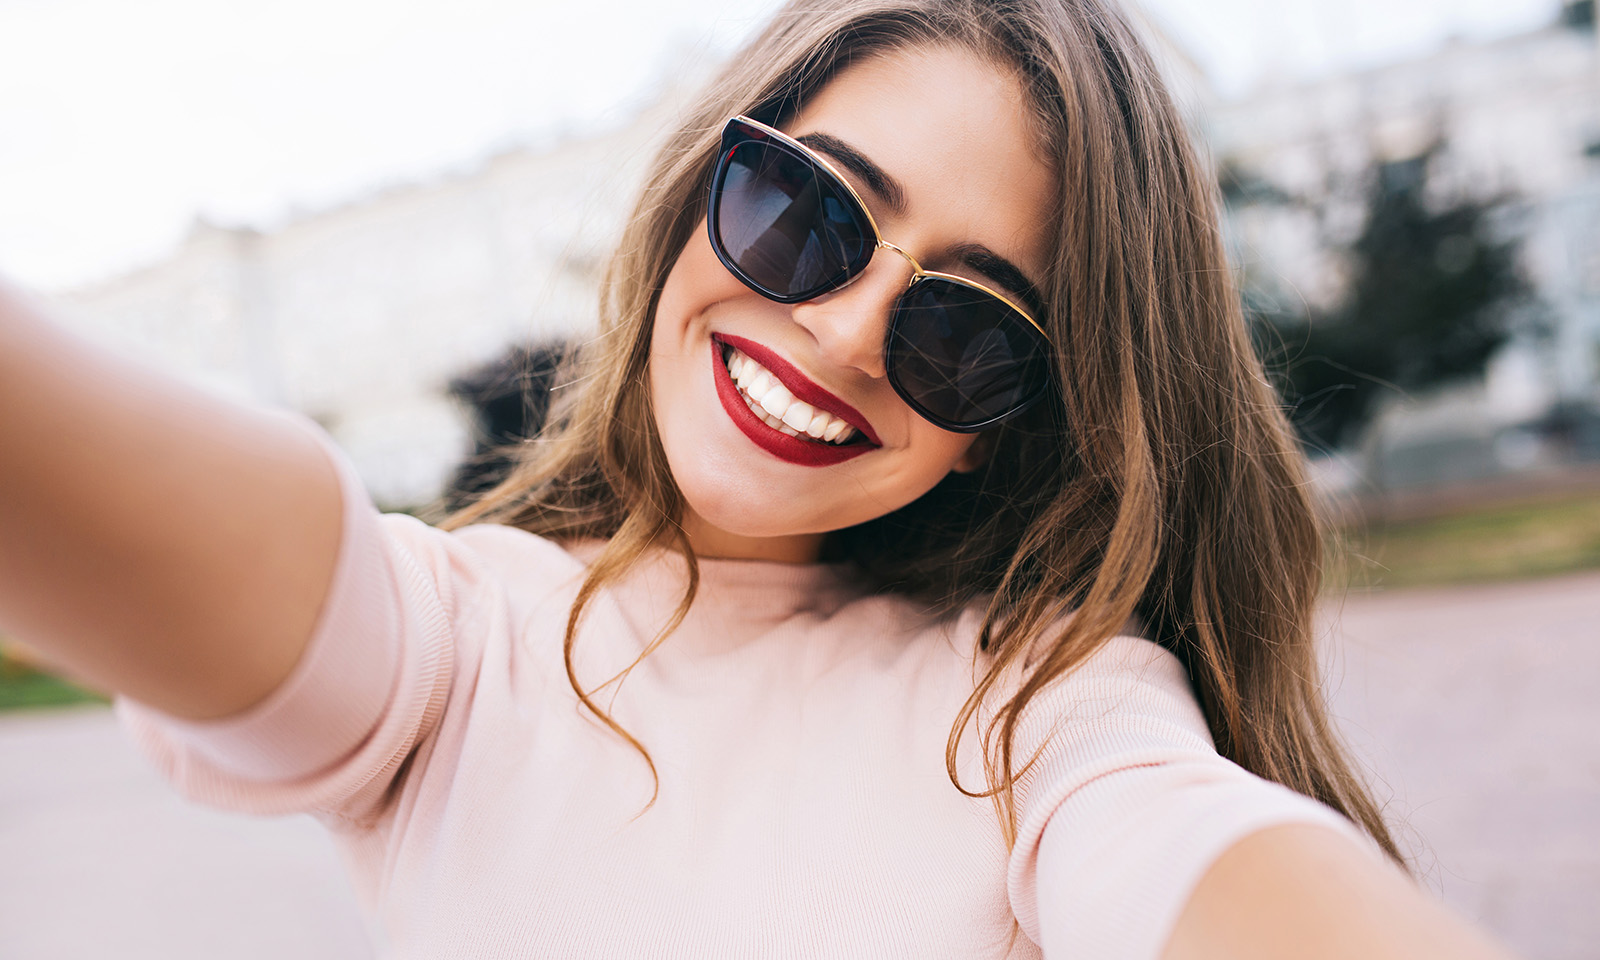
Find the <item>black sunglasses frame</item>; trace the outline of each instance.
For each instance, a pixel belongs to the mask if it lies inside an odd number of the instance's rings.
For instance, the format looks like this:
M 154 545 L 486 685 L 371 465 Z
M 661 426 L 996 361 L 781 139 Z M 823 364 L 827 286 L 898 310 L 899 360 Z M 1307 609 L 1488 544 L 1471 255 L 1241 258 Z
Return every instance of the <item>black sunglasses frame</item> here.
M 864 201 L 842 174 L 824 157 L 776 129 L 741 114 L 729 119 L 724 126 L 720 152 L 712 174 L 707 213 L 708 231 L 712 250 L 727 270 L 753 291 L 775 302 L 790 304 L 803 302 L 849 285 L 864 272 L 879 249 L 887 248 L 907 260 L 913 267 L 912 279 L 895 304 L 885 341 L 885 367 L 890 386 L 918 415 L 947 431 L 973 433 L 988 429 L 1023 412 L 1049 393 L 1050 378 L 1047 374 L 1036 389 L 1003 412 L 980 422 L 953 421 L 929 410 L 901 381 L 896 369 L 894 342 L 916 343 L 901 327 L 915 311 L 906 306 L 921 283 L 947 283 L 974 291 L 1020 317 L 1041 356 L 1047 356 L 1052 344 L 1030 312 L 1008 297 L 984 285 L 962 277 L 924 269 L 908 252 L 884 239 Z M 812 287 L 792 294 L 771 289 L 751 277 L 736 261 L 722 241 L 718 229 L 722 191 L 728 166 L 737 148 L 750 142 L 776 147 L 810 168 L 846 205 L 866 241 L 865 255 L 851 261 L 837 274 Z

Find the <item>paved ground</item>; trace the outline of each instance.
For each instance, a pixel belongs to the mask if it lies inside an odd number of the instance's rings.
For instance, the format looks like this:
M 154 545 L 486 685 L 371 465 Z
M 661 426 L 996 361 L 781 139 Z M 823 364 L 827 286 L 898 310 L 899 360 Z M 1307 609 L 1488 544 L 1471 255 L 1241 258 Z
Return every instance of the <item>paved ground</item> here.
M 1353 747 L 1371 763 L 1391 801 L 1389 814 L 1405 823 L 1403 842 L 1415 853 L 1428 883 L 1461 911 L 1479 919 L 1527 957 L 1548 960 L 1600 959 L 1600 573 L 1592 572 L 1528 583 L 1409 591 L 1350 598 L 1335 622 L 1336 643 L 1328 644 L 1333 675 L 1343 677 L 1331 697 Z
M 1434 890 L 1499 933 L 1530 960 L 1600 958 L 1600 672 L 1600 573 L 1525 584 L 1351 597 L 1328 623 L 1330 662 L 1339 680 L 1332 696 L 1350 739 L 1384 783 L 1380 788 Z M 184 805 L 134 756 L 104 709 L 91 709 L 0 716 L 0 957 L 10 960 L 99 958 L 359 960 L 370 955 L 352 899 L 329 843 L 308 819 L 251 820 Z
M 187 805 L 136 755 L 105 707 L 0 715 L 0 957 L 4 960 L 280 960 L 359 960 L 372 956 L 354 902 L 329 840 L 310 818 L 253 819 Z

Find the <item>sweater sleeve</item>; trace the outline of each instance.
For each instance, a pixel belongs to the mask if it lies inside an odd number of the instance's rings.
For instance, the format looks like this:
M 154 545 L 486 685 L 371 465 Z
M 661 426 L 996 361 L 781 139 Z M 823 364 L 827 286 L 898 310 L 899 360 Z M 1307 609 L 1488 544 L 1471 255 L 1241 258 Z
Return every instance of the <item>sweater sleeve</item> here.
M 177 718 L 122 697 L 115 708 L 137 746 L 188 799 L 250 813 L 311 812 L 354 823 L 369 820 L 381 809 L 408 755 L 436 724 L 445 706 L 458 653 L 452 623 L 455 612 L 449 536 L 404 515 L 379 515 L 345 456 L 317 431 L 340 477 L 342 506 L 341 537 L 333 577 L 308 645 L 288 677 L 266 699 L 239 715 L 200 722 Z
M 1170 652 L 1147 640 L 1120 636 L 1041 697 L 1018 730 L 1018 745 L 1041 751 L 1036 766 L 1018 780 L 1018 837 L 1010 861 L 1008 887 L 1018 922 L 1049 958 L 1095 957 L 1104 960 L 1157 960 L 1185 904 L 1206 870 L 1223 852 L 1252 832 L 1288 822 L 1320 824 L 1348 835 L 1377 857 L 1378 847 L 1337 811 L 1284 787 L 1253 775 L 1217 754 L 1182 666 Z

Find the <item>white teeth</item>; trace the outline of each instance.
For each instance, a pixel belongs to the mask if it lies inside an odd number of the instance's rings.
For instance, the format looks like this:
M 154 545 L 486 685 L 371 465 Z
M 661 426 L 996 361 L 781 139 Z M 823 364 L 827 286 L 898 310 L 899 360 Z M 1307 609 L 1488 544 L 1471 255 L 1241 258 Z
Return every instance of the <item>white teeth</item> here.
M 758 397 L 758 402 L 771 414 L 776 418 L 781 419 L 795 400 L 792 394 L 780 383 L 776 383 L 764 393 L 752 392 L 752 396 Z
M 764 423 L 773 428 L 790 436 L 797 436 L 799 433 L 780 420 L 768 414 L 762 417 Z
M 787 410 L 782 418 L 784 423 L 793 428 L 798 432 L 807 432 L 810 424 L 816 415 L 814 408 L 800 401 L 795 401 Z
M 743 398 L 752 411 L 768 426 L 794 436 L 794 431 L 781 421 L 773 417 L 748 396 L 744 394 Z
M 730 351 L 727 367 L 746 404 L 766 425 L 791 437 L 804 436 L 822 442 L 846 442 L 854 438 L 858 431 L 846 422 L 797 399 L 776 377 L 742 352 L 735 349 Z

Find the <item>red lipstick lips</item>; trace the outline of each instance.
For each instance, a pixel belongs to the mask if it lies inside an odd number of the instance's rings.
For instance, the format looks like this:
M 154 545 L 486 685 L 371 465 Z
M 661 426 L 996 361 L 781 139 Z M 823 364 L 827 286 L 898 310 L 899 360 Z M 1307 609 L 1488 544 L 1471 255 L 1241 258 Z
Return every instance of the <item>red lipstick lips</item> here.
M 730 418 L 742 432 L 765 451 L 787 462 L 807 466 L 828 466 L 846 461 L 878 447 L 880 443 L 863 416 L 852 407 L 808 379 L 789 363 L 765 347 L 740 337 L 718 334 L 711 337 L 713 374 L 719 399 Z M 852 443 L 838 445 L 793 437 L 770 427 L 752 412 L 729 374 L 724 357 L 724 344 L 738 349 L 770 372 L 798 399 L 843 420 L 861 432 L 862 439 Z

